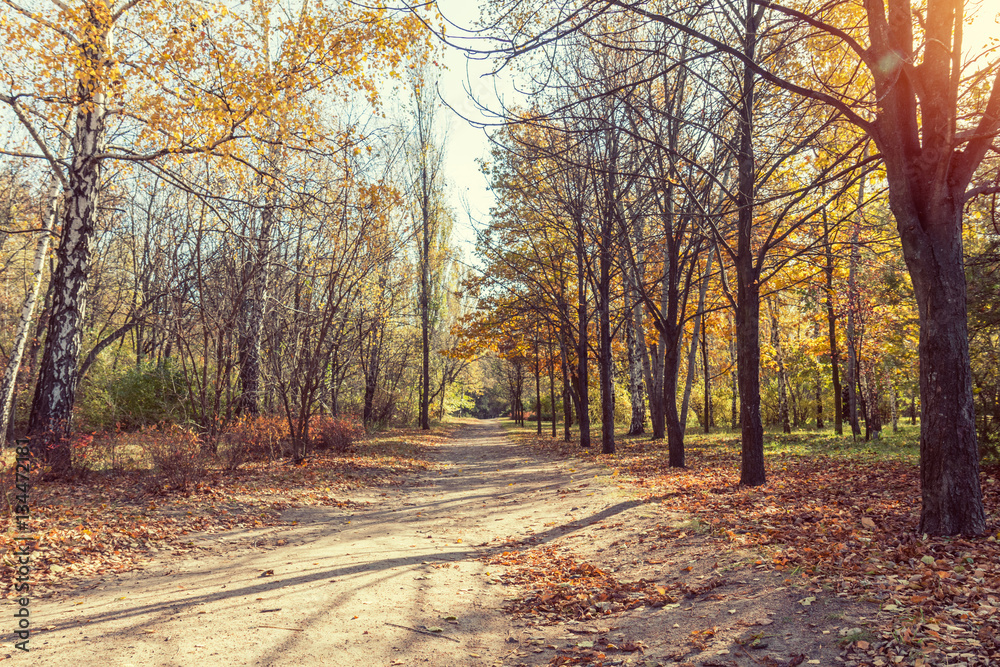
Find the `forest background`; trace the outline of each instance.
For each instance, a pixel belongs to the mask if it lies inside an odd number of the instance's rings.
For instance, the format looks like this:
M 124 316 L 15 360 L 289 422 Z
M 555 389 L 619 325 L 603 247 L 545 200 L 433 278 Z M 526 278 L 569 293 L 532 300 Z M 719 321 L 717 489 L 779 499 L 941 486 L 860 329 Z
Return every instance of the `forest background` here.
M 550 422 L 551 435 L 614 454 L 617 433 L 666 440 L 670 466 L 684 466 L 686 431 L 739 431 L 742 484 L 764 484 L 764 429 L 824 431 L 847 440 L 874 440 L 905 423 L 922 427 L 923 530 L 939 534 L 985 532 L 979 461 L 1000 457 L 1000 222 L 997 217 L 1000 114 L 997 43 L 961 2 L 816 3 L 484 2 L 476 33 L 463 33 L 432 5 L 367 7 L 345 3 L 86 2 L 4 3 L 1 101 L 10 127 L 3 150 L 0 220 L 0 434 L 38 442 L 50 474 L 172 468 L 208 461 L 234 468 L 256 459 L 304 458 L 317 449 L 345 449 L 358 434 L 401 423 L 422 426 L 452 414 Z M 485 218 L 454 204 L 443 164 L 449 116 L 437 86 L 444 51 L 457 47 L 503 79 L 495 88 L 470 78 L 471 103 L 462 113 L 485 123 L 491 147 L 481 166 L 496 201 Z M 476 223 L 475 259 L 457 250 L 466 218 Z M 920 264 L 940 250 L 934 270 Z

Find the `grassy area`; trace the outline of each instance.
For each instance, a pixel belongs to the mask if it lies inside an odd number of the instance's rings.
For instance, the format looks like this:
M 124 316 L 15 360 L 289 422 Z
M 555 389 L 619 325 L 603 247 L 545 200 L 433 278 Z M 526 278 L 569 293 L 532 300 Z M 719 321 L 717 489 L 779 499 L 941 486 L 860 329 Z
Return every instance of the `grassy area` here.
M 861 438 L 855 441 L 850 435 L 850 427 L 845 424 L 845 435 L 836 435 L 832 427 L 793 430 L 790 435 L 771 428 L 764 432 L 765 455 L 814 456 L 821 455 L 842 458 L 867 458 L 893 460 L 916 464 L 919 460 L 919 425 L 900 424 L 898 432 L 894 434 L 890 428 L 885 429 L 879 439 L 866 442 Z M 690 425 L 685 436 L 685 446 L 687 453 L 715 449 L 731 450 L 738 453 L 740 446 L 739 433 L 728 429 L 720 429 L 708 434 L 701 432 L 696 425 Z M 666 449 L 666 441 L 653 441 L 648 434 L 633 436 L 625 435 L 623 425 L 616 427 L 616 446 L 626 450 L 633 447 Z M 523 427 L 515 425 L 513 419 L 501 419 L 501 426 L 514 437 L 534 439 L 536 435 L 535 423 L 529 422 Z M 602 429 L 599 423 L 591 425 L 591 450 L 599 452 Z M 551 440 L 551 422 L 543 421 L 542 438 Z M 572 445 L 577 448 L 579 441 L 579 430 L 574 426 L 572 430 Z M 559 425 L 557 441 L 562 442 L 563 430 Z

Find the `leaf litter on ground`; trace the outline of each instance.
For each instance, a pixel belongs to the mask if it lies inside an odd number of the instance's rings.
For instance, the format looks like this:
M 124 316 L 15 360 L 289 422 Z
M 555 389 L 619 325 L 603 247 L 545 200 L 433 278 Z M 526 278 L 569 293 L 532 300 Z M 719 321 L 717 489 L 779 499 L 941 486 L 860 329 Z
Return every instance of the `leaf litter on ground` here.
M 92 473 L 75 480 L 32 484 L 29 495 L 28 533 L 38 537 L 31 545 L 31 595 L 44 598 L 86 579 L 132 570 L 158 552 L 184 553 L 198 549 L 189 536 L 294 524 L 281 518 L 284 510 L 315 504 L 362 511 L 368 503 L 356 503 L 347 497 L 354 490 L 404 484 L 408 476 L 431 467 L 425 456 L 426 448 L 444 436 L 400 429 L 366 439 L 345 455 L 319 452 L 295 466 L 286 460 L 248 463 L 234 471 L 210 470 L 202 480 L 177 488 L 149 484 L 150 474 L 142 471 L 111 474 Z M 11 512 L 7 514 L 6 529 L 0 535 L 0 574 L 3 597 L 14 598 L 16 559 L 13 555 L 15 536 L 21 534 Z
M 838 455 L 777 453 L 766 456 L 768 483 L 760 487 L 739 487 L 739 438 L 688 439 L 686 469 L 669 468 L 665 445 L 649 440 L 625 440 L 613 456 L 593 454 L 567 443 L 515 433 L 518 440 L 546 453 L 601 461 L 612 469 L 614 481 L 637 488 L 648 502 L 691 516 L 694 529 L 723 548 L 750 549 L 761 556 L 753 566 L 785 574 L 785 583 L 802 587 L 808 592 L 825 593 L 877 603 L 881 611 L 868 627 L 876 641 L 846 641 L 845 665 L 912 665 L 922 667 L 941 664 L 1000 665 L 1000 535 L 1000 467 L 985 467 L 981 479 L 989 526 L 987 535 L 975 538 L 919 536 L 919 467 L 905 457 L 876 456 L 870 451 L 842 452 Z M 559 577 L 551 573 L 548 580 L 526 579 L 534 588 L 525 598 L 508 606 L 512 613 L 568 611 L 578 614 L 580 606 L 558 592 Z M 651 550 L 670 549 L 669 538 L 679 536 L 677 527 L 657 525 L 646 546 Z M 595 591 L 581 575 L 578 593 L 592 599 Z M 627 595 L 648 595 L 647 591 L 627 588 L 617 588 Z M 511 563 L 533 556 L 507 556 Z

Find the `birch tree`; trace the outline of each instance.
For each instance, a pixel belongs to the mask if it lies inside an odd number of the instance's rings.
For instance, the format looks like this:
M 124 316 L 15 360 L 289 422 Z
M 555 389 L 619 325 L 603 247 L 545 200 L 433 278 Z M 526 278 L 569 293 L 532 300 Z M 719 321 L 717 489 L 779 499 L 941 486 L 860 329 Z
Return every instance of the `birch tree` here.
M 299 20 L 277 21 L 271 32 L 297 37 L 293 40 L 274 39 L 289 46 L 271 68 L 263 66 L 254 16 L 270 16 L 270 5 L 255 2 L 246 16 L 223 3 L 169 2 L 162 0 L 82 0 L 25 6 L 8 0 L 0 17 L 9 35 L 8 47 L 0 57 L 4 88 L 0 94 L 24 130 L 32 155 L 64 169 L 66 193 L 43 359 L 29 425 L 32 433 L 47 440 L 47 457 L 55 474 L 67 473 L 72 464 L 68 440 L 78 381 L 78 367 L 104 165 L 109 159 L 129 163 L 169 162 L 196 155 L 240 156 L 236 146 L 262 134 L 261 121 L 276 104 L 290 100 L 307 103 L 309 92 L 332 87 L 334 82 L 376 99 L 371 68 L 397 68 L 407 49 L 416 21 L 397 22 L 384 10 L 310 4 Z M 68 109 L 74 110 L 68 159 L 62 165 L 44 137 L 55 136 L 54 118 L 64 117 Z M 109 127 L 130 143 L 109 145 Z M 310 139 L 304 125 L 297 128 L 296 138 L 308 144 Z

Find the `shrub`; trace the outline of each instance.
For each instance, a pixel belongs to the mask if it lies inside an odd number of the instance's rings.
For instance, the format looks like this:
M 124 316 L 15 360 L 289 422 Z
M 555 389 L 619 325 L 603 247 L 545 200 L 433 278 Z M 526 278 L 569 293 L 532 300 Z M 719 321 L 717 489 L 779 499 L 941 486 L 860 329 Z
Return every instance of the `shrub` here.
M 220 452 L 230 469 L 234 469 L 245 462 L 256 460 L 274 460 L 281 454 L 289 438 L 287 423 L 284 418 L 277 415 L 261 415 L 254 417 L 243 417 L 229 426 L 220 438 L 221 448 Z
M 162 490 L 166 488 L 184 489 L 205 476 L 206 464 L 201 440 L 194 431 L 175 425 L 168 425 L 161 428 L 146 427 L 127 436 L 138 441 L 138 445 L 142 447 L 152 465 L 153 480 L 149 490 Z
M 195 431 L 169 423 L 155 426 L 146 426 L 133 431 L 120 431 L 96 435 L 78 434 L 73 438 L 74 456 L 79 469 L 119 473 L 131 470 L 145 470 L 148 474 L 145 491 L 157 493 L 171 488 L 180 489 L 188 487 L 205 475 L 208 463 L 203 450 L 203 443 Z
M 106 390 L 105 398 L 110 405 L 110 416 L 121 429 L 130 430 L 158 424 L 182 422 L 189 413 L 185 389 L 186 385 L 182 371 L 167 360 L 162 363 L 144 363 L 132 368 L 122 376 L 110 383 Z
M 318 416 L 313 418 L 310 428 L 313 448 L 317 450 L 326 450 L 341 454 L 350 451 L 355 441 L 364 433 L 364 429 L 357 421 L 344 418 L 334 418 L 326 416 Z

